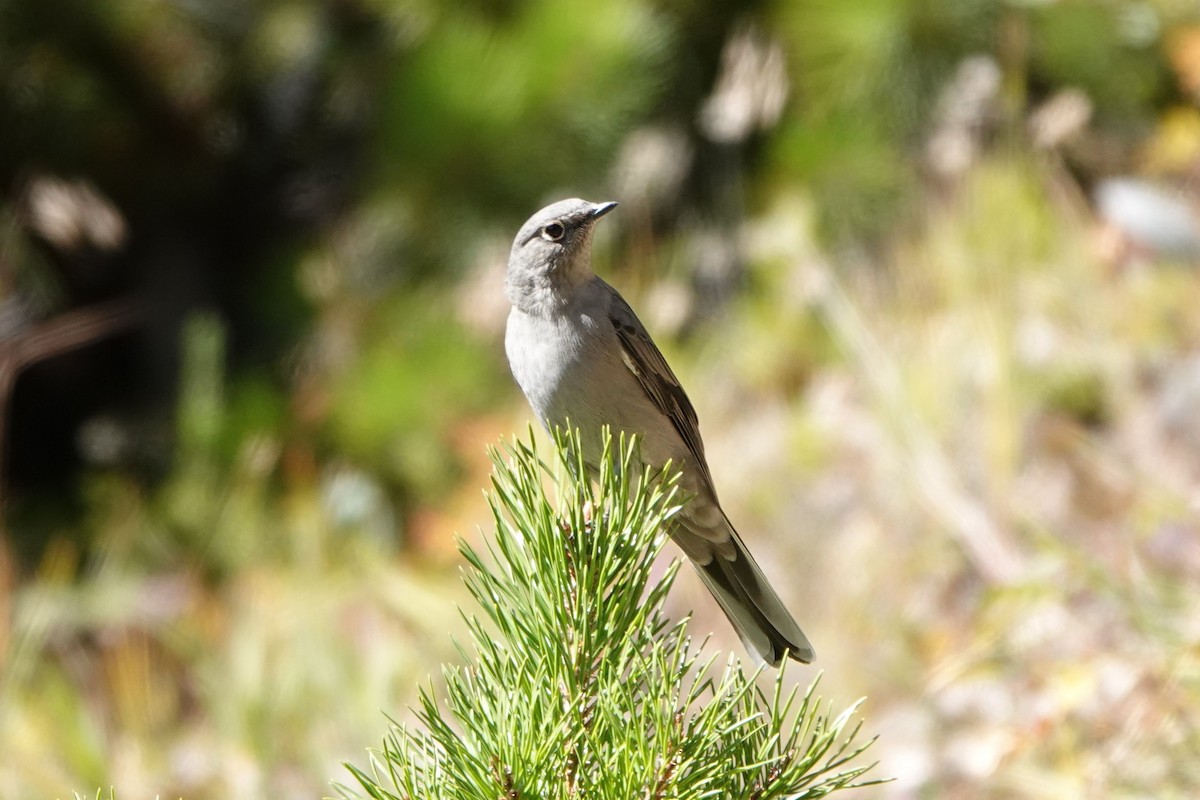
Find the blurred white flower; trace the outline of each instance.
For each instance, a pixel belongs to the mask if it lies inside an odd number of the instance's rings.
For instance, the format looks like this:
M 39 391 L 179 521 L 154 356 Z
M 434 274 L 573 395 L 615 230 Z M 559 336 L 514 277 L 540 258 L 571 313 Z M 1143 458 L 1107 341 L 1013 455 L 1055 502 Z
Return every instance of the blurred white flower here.
M 321 492 L 323 504 L 333 523 L 338 527 L 358 529 L 378 540 L 386 542 L 394 539 L 397 531 L 395 519 L 384 492 L 368 473 L 343 465 L 328 469 L 322 479 Z
M 620 198 L 621 203 L 640 213 L 658 208 L 676 199 L 679 195 L 692 160 L 692 149 L 683 131 L 671 128 L 645 127 L 634 131 L 624 141 L 616 159 L 611 182 L 614 197 Z
M 1093 108 L 1091 100 L 1082 90 L 1072 88 L 1057 92 L 1033 111 L 1030 116 L 1027 125 L 1029 135 L 1035 146 L 1041 149 L 1052 149 L 1068 141 L 1085 128 L 1091 118 Z
M 89 246 L 101 251 L 115 251 L 123 245 L 127 237 L 127 227 L 124 219 L 115 206 L 88 181 L 70 181 L 48 176 L 38 176 L 32 180 L 27 190 L 26 205 L 29 226 L 53 245 L 61 250 L 76 251 Z
M 769 129 L 777 123 L 785 106 L 790 87 L 784 50 L 777 41 L 768 38 L 756 27 L 751 25 L 740 28 L 728 40 L 722 54 L 722 66 L 712 93 L 705 101 L 699 113 L 700 129 L 710 139 L 718 143 L 731 144 L 743 141 L 756 131 Z
M 1001 72 L 994 60 L 986 56 L 972 56 L 961 62 L 953 77 L 941 92 L 935 114 L 935 128 L 926 146 L 926 161 L 938 176 L 950 178 L 961 174 L 976 161 L 980 147 L 981 133 L 994 107 L 1000 88 Z

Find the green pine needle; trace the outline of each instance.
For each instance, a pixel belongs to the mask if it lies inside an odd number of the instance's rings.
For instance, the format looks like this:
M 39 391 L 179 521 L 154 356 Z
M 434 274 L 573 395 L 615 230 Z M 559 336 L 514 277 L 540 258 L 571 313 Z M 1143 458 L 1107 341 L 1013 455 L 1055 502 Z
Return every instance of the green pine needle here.
M 873 765 L 856 763 L 871 741 L 855 743 L 862 723 L 851 725 L 861 701 L 836 716 L 814 696 L 815 683 L 801 696 L 785 689 L 781 669 L 768 696 L 734 657 L 717 670 L 715 656 L 702 657 L 682 622 L 668 621 L 662 606 L 679 568 L 678 560 L 657 578 L 653 568 L 680 504 L 674 473 L 652 473 L 637 466 L 636 443 L 609 437 L 593 484 L 576 435 L 556 435 L 558 460 L 553 466 L 538 459 L 532 431 L 527 442 L 516 441 L 492 453 L 495 468 L 489 500 L 496 526 L 482 553 L 463 542 L 459 545 L 467 564 L 465 580 L 483 615 L 467 617 L 470 642 L 463 649 L 465 665 L 444 667 L 444 697 L 422 688 L 416 713 L 420 725 L 406 727 L 393 723 L 381 750 L 372 752 L 368 770 L 347 764 L 360 789 L 337 786 L 340 796 L 394 800 L 418 798 L 598 798 L 817 798 L 839 789 L 868 785 L 863 776 Z

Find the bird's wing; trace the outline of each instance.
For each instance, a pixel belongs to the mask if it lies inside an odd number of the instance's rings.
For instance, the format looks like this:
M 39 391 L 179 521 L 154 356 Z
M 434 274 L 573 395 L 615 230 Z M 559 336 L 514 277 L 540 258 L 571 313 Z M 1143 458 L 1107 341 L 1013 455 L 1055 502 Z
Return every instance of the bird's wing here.
M 700 503 L 700 512 L 706 508 L 717 515 L 716 522 L 705 522 L 694 503 L 672 535 L 684 551 L 696 564 L 704 581 L 725 612 L 749 650 L 758 654 L 769 663 L 778 666 L 786 649 L 792 658 L 808 663 L 815 658 L 812 646 L 767 580 L 716 502 L 714 493 L 710 499 Z M 622 348 L 622 359 L 654 406 L 669 420 L 687 447 L 693 462 L 692 467 L 702 475 L 710 492 L 712 485 L 699 432 L 696 412 L 668 364 L 631 308 L 612 287 L 605 284 L 611 294 L 609 317 Z
M 699 432 L 697 415 L 689 399 L 665 359 L 632 309 L 616 290 L 604 282 L 612 297 L 608 316 L 622 347 L 622 359 L 654 406 L 669 420 L 687 447 L 692 457 L 694 467 L 700 471 L 707 485 L 711 489 L 712 483 L 705 457 L 703 443 Z

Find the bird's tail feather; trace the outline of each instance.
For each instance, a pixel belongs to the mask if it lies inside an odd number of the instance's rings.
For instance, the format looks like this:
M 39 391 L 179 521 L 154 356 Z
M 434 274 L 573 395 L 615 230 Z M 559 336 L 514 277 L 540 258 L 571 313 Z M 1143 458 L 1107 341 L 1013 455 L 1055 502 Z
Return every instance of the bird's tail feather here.
M 815 652 L 811 644 L 769 583 L 735 531 L 729 526 L 736 551 L 731 559 L 714 553 L 707 564 L 695 564 L 702 579 L 720 605 L 746 647 L 774 666 L 781 664 L 785 649 L 790 657 L 808 664 L 815 659 Z

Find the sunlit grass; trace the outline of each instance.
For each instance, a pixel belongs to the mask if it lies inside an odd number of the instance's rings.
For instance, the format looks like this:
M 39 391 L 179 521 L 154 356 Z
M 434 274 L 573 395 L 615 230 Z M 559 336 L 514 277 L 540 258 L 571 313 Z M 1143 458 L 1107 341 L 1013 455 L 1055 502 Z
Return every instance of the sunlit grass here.
M 1200 341 L 1178 303 L 1200 295 L 1196 272 L 1170 269 L 1115 273 L 1090 253 L 1086 217 L 1058 201 L 1045 171 L 1018 156 L 984 163 L 945 203 L 928 206 L 918 229 L 893 252 L 887 272 L 832 264 L 799 246 L 792 262 L 814 289 L 808 303 L 822 315 L 846 359 L 814 374 L 808 391 L 791 400 L 806 447 L 795 457 L 798 464 L 824 453 L 816 476 L 762 525 L 789 537 L 777 545 L 803 562 L 821 560 L 801 584 L 799 607 L 818 608 L 815 640 L 834 642 L 822 652 L 833 675 L 873 697 L 890 696 L 905 741 L 891 743 L 920 784 L 931 780 L 945 791 L 986 779 L 998 794 L 1050 797 L 1082 793 L 1112 796 L 1197 785 L 1195 769 L 1161 755 L 1197 737 L 1200 693 L 1183 619 L 1194 618 L 1198 605 L 1179 596 L 1174 568 L 1148 556 L 1146 542 L 1195 537 L 1197 455 L 1179 452 L 1159 416 L 1163 371 Z
M 36 579 L 24 582 L 15 593 L 11 649 L 0 686 L 0 784 L 6 797 L 52 797 L 112 784 L 125 796 L 234 797 L 320 791 L 340 763 L 363 747 L 362 733 L 377 728 L 383 708 L 399 715 L 416 681 L 454 654 L 446 633 L 462 627 L 451 602 L 459 584 L 452 570 L 424 562 L 420 555 L 398 558 L 395 526 L 380 536 L 359 502 L 327 492 L 328 478 L 269 429 L 246 440 L 231 458 L 222 447 L 229 418 L 221 356 L 222 332 L 210 319 L 189 326 L 177 466 L 164 486 L 150 491 L 125 476 L 97 475 L 88 480 L 90 549 L 83 553 L 70 537 L 56 538 L 44 550 Z

